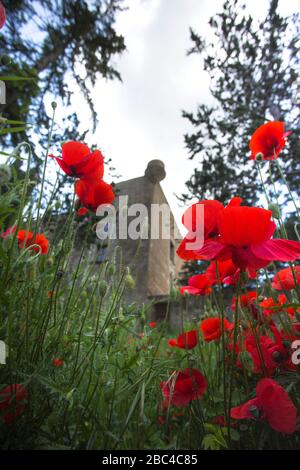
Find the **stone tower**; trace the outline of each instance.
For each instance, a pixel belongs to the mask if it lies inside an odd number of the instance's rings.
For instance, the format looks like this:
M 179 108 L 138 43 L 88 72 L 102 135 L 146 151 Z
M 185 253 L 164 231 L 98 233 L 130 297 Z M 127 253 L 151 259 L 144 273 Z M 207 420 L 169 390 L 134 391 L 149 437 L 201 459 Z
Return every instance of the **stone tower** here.
M 118 239 L 118 229 L 116 244 L 120 246 L 123 255 L 122 264 L 130 267 L 133 276 L 136 282 L 136 288 L 129 294 L 130 300 L 144 303 L 150 300 L 155 300 L 155 310 L 153 317 L 162 317 L 165 309 L 166 298 L 170 291 L 170 280 L 176 277 L 180 268 L 180 261 L 176 254 L 176 250 L 180 239 L 180 233 L 160 183 L 166 176 L 164 164 L 161 160 L 153 160 L 148 163 L 144 176 L 121 182 L 116 185 L 116 207 L 127 198 L 129 208 L 136 204 L 142 204 L 147 209 L 148 217 L 143 228 L 143 235 L 138 239 Z M 128 227 L 135 216 L 128 216 Z M 143 238 L 146 232 L 148 238 Z

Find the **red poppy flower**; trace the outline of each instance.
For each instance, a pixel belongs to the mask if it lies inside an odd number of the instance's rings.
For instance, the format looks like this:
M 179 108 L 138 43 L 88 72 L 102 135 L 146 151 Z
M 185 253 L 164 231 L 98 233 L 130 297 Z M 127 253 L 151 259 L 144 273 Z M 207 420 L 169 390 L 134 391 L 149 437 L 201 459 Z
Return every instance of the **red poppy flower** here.
M 53 358 L 52 365 L 55 366 L 57 368 L 61 367 L 64 361 L 62 359 L 56 358 L 54 360 Z
M 78 197 L 79 197 L 82 204 L 89 209 L 96 212 L 97 208 L 102 204 L 111 204 L 113 201 L 115 196 L 111 186 L 102 180 L 92 181 L 81 180 L 77 180 L 75 184 L 75 190 Z
M 188 284 L 190 285 L 186 286 L 181 286 L 179 289 L 181 294 L 184 294 L 186 292 L 192 295 L 206 295 L 210 294 L 212 290 L 211 285 L 211 283 L 208 277 L 204 274 L 198 274 L 189 278 Z
M 9 236 L 13 235 L 16 230 L 17 227 L 15 226 L 11 227 L 9 227 L 6 231 L 1 234 L 1 237 L 4 239 Z
M 222 336 L 222 319 L 218 318 L 207 318 L 202 321 L 200 325 L 200 329 L 203 335 L 204 341 L 209 342 L 218 339 Z M 226 319 L 224 319 L 224 327 L 225 331 L 233 329 L 232 328 L 232 324 Z
M 290 267 L 283 269 L 276 274 L 273 279 L 272 283 L 272 287 L 277 290 L 290 290 L 295 288 L 295 278 L 296 280 L 297 285 L 300 285 L 300 266 L 296 266 L 292 268 Z
M 194 259 L 218 260 L 221 261 L 231 259 L 236 266 L 242 270 L 256 270 L 267 266 L 270 262 L 275 260 L 282 261 L 294 261 L 300 257 L 300 242 L 283 239 L 271 239 L 276 228 L 275 223 L 271 220 L 272 212 L 261 208 L 243 207 L 235 205 L 230 205 L 218 214 L 218 225 L 219 235 L 213 239 L 206 239 L 201 249 L 194 251 Z
M 150 329 L 151 328 L 155 328 L 157 326 L 157 322 L 155 321 L 151 322 L 149 324 Z
M 249 146 L 251 151 L 251 159 L 255 160 L 260 153 L 263 160 L 272 160 L 276 159 L 283 148 L 286 142 L 286 137 L 292 132 L 284 132 L 284 122 L 274 121 L 273 122 L 269 122 L 258 127 L 252 136 L 250 142 Z
M 79 216 L 84 216 L 88 211 L 88 209 L 84 207 L 82 207 L 78 209 L 77 214 Z
M 241 405 L 231 409 L 231 417 L 238 420 L 243 419 L 259 419 L 267 421 L 271 428 L 279 432 L 287 434 L 291 434 L 296 431 L 297 409 L 289 397 L 288 393 L 275 381 L 269 378 L 264 378 L 257 383 L 256 390 L 256 397 Z
M 278 312 L 278 310 L 274 307 L 278 307 L 279 305 L 279 304 L 275 302 L 275 300 L 271 297 L 267 298 L 265 298 L 261 303 L 260 301 L 259 305 L 263 310 L 263 312 L 264 316 L 268 316 Z
M 294 316 L 295 314 L 296 309 L 292 307 L 284 307 L 284 305 L 289 303 L 288 300 L 285 295 L 282 294 L 278 296 L 278 301 L 275 301 L 272 297 L 264 299 L 262 302 L 260 302 L 259 306 L 263 308 L 263 312 L 264 316 L 268 316 L 274 314 L 275 314 L 283 310 L 289 314 L 289 315 Z
M 19 230 L 17 236 L 19 248 L 22 248 L 30 246 L 34 237 L 33 233 L 31 231 L 23 230 Z
M 32 232 L 24 230 L 19 230 L 17 236 L 19 247 L 20 248 L 29 247 L 37 253 L 41 252 L 41 254 L 47 254 L 49 250 L 49 243 L 47 238 L 42 234 L 37 234 L 34 238 L 34 234 Z
M 62 145 L 62 158 L 55 157 L 53 154 L 48 156 L 55 159 L 61 168 L 67 175 L 78 178 L 93 179 L 98 179 L 103 178 L 104 170 L 104 159 L 100 151 L 98 150 L 91 152 L 88 146 L 82 143 L 73 141 L 70 141 Z
M 188 368 L 178 372 L 173 373 L 166 382 L 161 382 L 160 387 L 165 398 L 165 406 L 174 405 L 180 407 L 186 406 L 192 401 L 201 398 L 205 393 L 207 386 L 206 380 L 202 373 L 196 369 L 192 368 Z
M 27 399 L 28 395 L 27 389 L 20 384 L 13 384 L 3 388 L 0 392 L 0 411 L 3 417 L 4 421 L 8 424 L 12 422 L 23 413 L 26 407 L 25 400 Z
M 243 294 L 240 296 L 239 297 L 239 302 L 242 307 L 249 307 L 255 304 L 256 302 L 257 296 L 257 292 L 255 291 L 250 291 L 245 294 Z M 231 306 L 232 310 L 235 310 L 236 306 L 236 297 L 233 297 L 232 304 Z
M 197 332 L 196 330 L 192 330 L 181 334 L 176 338 L 178 339 L 171 339 L 168 341 L 168 345 L 172 347 L 176 347 L 189 350 L 194 348 L 197 345 L 198 341 L 198 337 Z
M 0 29 L 2 29 L 5 24 L 6 20 L 6 12 L 4 7 L 1 1 L 0 4 Z

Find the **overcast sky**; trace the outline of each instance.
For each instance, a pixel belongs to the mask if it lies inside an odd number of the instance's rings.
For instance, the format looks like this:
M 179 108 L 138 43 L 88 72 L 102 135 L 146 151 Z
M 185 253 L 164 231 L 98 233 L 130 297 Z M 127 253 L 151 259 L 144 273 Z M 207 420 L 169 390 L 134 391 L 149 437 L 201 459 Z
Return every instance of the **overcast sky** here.
M 143 175 L 149 159 L 159 158 L 165 163 L 167 176 L 161 184 L 178 222 L 183 211 L 173 193 L 179 194 L 185 190 L 185 185 L 196 163 L 189 161 L 187 151 L 184 146 L 183 134 L 192 128 L 181 116 L 181 110 L 195 110 L 197 103 L 209 102 L 209 78 L 201 68 L 201 62 L 196 55 L 187 57 L 186 52 L 191 45 L 189 38 L 190 25 L 203 36 L 209 35 L 208 19 L 222 9 L 223 0 L 127 0 L 128 10 L 119 14 L 116 25 L 116 30 L 125 37 L 127 51 L 115 62 L 124 82 L 99 80 L 94 90 L 93 95 L 100 121 L 95 137 L 106 157 L 112 158 L 112 163 L 124 180 Z M 252 0 L 247 2 L 249 11 L 257 18 L 262 18 L 267 11 L 268 0 Z M 300 0 L 280 0 L 280 6 L 283 12 L 288 14 L 300 9 Z M 89 114 L 87 110 L 82 116 L 86 115 L 88 120 Z M 88 127 L 85 121 L 83 128 Z

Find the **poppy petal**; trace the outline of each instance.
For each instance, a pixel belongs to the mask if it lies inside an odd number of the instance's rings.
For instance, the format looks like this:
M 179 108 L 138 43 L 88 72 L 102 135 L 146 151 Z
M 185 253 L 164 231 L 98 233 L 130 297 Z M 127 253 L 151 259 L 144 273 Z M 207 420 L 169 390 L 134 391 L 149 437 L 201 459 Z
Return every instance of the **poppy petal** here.
M 252 252 L 259 258 L 267 260 L 288 261 L 294 261 L 300 257 L 300 242 L 290 240 L 280 239 L 271 239 L 273 240 L 268 240 L 261 244 L 253 245 L 251 247 Z
M 266 419 L 271 427 L 276 431 L 288 434 L 294 433 L 296 429 L 297 409 L 289 397 L 288 393 L 275 381 L 268 378 L 264 378 L 257 384 L 256 391 L 257 397 L 262 404 L 266 415 Z

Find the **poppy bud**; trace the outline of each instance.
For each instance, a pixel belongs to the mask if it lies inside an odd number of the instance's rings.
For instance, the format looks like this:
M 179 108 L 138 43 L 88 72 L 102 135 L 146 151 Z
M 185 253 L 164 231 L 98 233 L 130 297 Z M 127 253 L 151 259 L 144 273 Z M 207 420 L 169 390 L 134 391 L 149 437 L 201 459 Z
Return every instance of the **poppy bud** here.
M 125 319 L 124 312 L 123 314 L 123 309 L 121 306 L 119 309 L 119 320 L 122 321 Z
M 75 202 L 75 209 L 77 212 L 80 208 L 81 206 L 81 201 L 78 197 Z
M 133 290 L 136 286 L 135 280 L 134 279 L 130 273 L 128 273 L 125 278 L 125 284 L 126 288 L 130 289 L 128 290 Z
M 271 203 L 268 208 L 272 213 L 273 217 L 274 218 L 278 220 L 281 218 L 281 212 L 279 206 L 275 204 Z
M 50 256 L 47 258 L 47 265 L 48 267 L 52 267 L 54 264 L 54 257 Z
M 4 164 L 0 165 L 0 185 L 4 185 L 8 183 L 10 181 L 11 177 L 12 176 L 10 167 L 7 165 Z
M 64 273 L 62 270 L 58 270 L 60 271 L 57 271 L 56 277 L 59 279 L 61 279 L 63 277 Z
M 100 284 L 99 285 L 99 293 L 101 297 L 104 297 L 107 291 L 108 285 L 106 281 L 105 280 L 101 280 Z
M 258 152 L 255 156 L 255 160 L 260 161 L 262 161 L 264 158 L 264 156 L 262 152 Z
M 52 109 L 55 110 L 57 108 L 57 104 L 54 100 L 51 104 Z
M 107 269 L 107 273 L 109 277 L 113 276 L 114 275 L 116 270 L 115 265 L 114 265 L 110 263 L 109 265 L 108 263 Z

